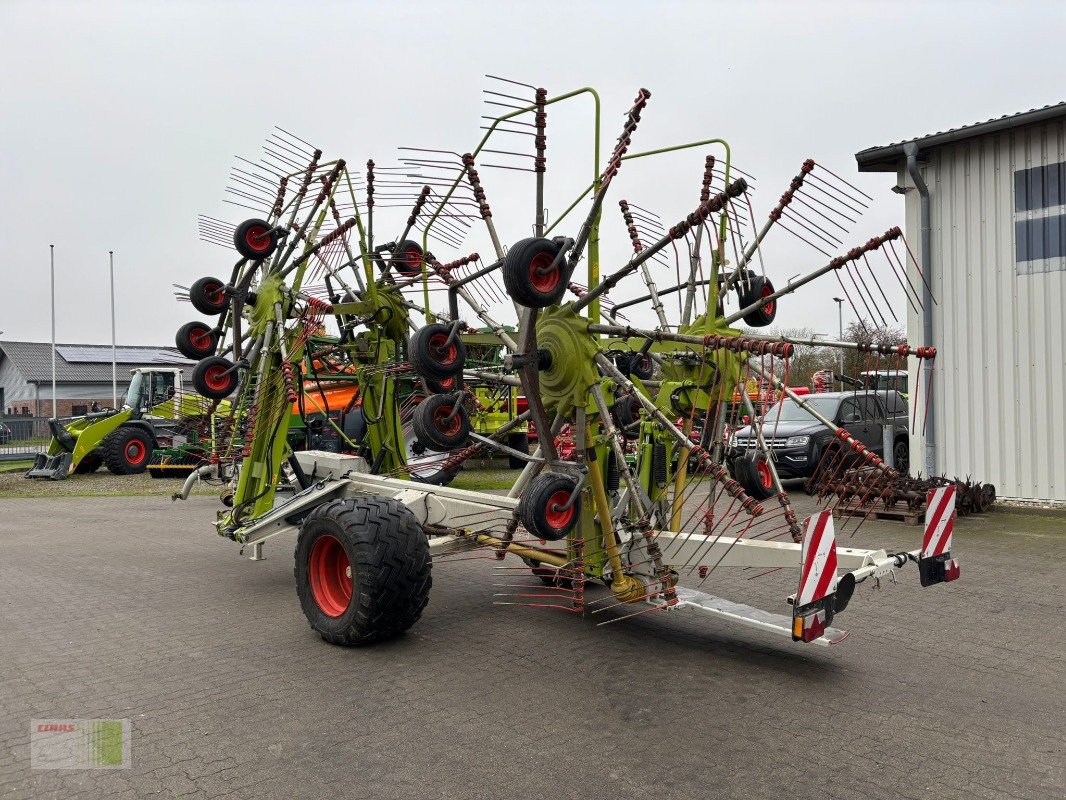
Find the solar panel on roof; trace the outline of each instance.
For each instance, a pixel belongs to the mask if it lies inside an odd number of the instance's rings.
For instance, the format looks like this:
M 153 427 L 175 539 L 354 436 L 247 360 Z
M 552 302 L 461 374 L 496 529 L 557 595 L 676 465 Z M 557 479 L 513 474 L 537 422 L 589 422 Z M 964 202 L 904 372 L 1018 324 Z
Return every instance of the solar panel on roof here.
M 55 351 L 69 363 L 90 363 L 100 361 L 111 361 L 110 351 L 106 358 L 96 357 L 101 348 L 97 348 L 78 346 L 57 346 Z
M 157 363 L 179 365 L 192 364 L 196 363 L 194 360 L 186 358 L 177 351 L 163 350 L 157 350 L 153 359 L 153 363 Z
M 114 358 L 117 363 L 128 364 L 146 364 L 151 363 L 174 364 L 192 363 L 176 351 L 163 348 L 116 347 L 114 353 Z M 63 345 L 56 348 L 57 352 L 69 363 L 112 363 L 112 348 L 108 346 L 70 345 Z

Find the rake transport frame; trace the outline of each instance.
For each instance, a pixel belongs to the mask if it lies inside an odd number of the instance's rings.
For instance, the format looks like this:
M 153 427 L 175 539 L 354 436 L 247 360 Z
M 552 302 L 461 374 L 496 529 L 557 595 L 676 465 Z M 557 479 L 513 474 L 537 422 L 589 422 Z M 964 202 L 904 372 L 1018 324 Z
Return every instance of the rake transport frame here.
M 772 358 L 788 359 L 793 344 L 774 337 L 743 334 L 732 323 L 770 324 L 779 298 L 901 236 L 897 228 L 779 290 L 747 268 L 765 236 L 815 166 L 810 160 L 727 274 L 725 246 L 738 215 L 732 204 L 748 192 L 745 179 L 731 180 L 730 148 L 718 138 L 630 155 L 629 144 L 650 94 L 641 89 L 605 168 L 599 168 L 599 95 L 585 88 L 552 98 L 539 89 L 534 102 L 495 119 L 475 151 L 462 155 L 456 176 L 443 197 L 424 186 L 397 242 L 375 250 L 343 160 L 320 165 L 316 149 L 307 168 L 282 175 L 270 216 L 237 225 L 233 239 L 242 256 L 229 283 L 215 290 L 225 296 L 215 345 L 229 332 L 234 359 L 209 356 L 194 370 L 194 380 L 215 368 L 218 397 L 237 392 L 232 425 L 244 429 L 217 461 L 233 463 L 237 477 L 233 509 L 219 515 L 218 532 L 261 553 L 267 538 L 297 531 L 297 590 L 311 625 L 327 640 L 351 645 L 396 635 L 416 621 L 429 596 L 429 561 L 477 548 L 522 559 L 545 585 L 544 594 L 514 593 L 519 603 L 583 611 L 586 581 L 603 581 L 619 606 L 633 604 L 645 610 L 693 609 L 802 641 L 829 644 L 844 637 L 829 624 L 846 607 L 858 581 L 886 576 L 910 561 L 918 562 L 923 585 L 956 579 L 959 567 L 950 554 L 950 500 L 939 501 L 921 548 L 903 552 L 836 547 L 831 510 L 798 522 L 770 461 L 768 466 L 789 543 L 745 536 L 764 510 L 720 464 L 722 421 L 712 415 L 752 373 L 773 385 L 835 433 L 837 469 L 858 463 L 888 482 L 895 472 L 789 388 L 774 371 Z M 650 246 L 641 245 L 628 204 L 621 203 L 635 256 L 601 280 L 598 247 L 603 199 L 624 161 L 712 144 L 726 150 L 721 192 L 711 194 L 713 159 L 707 159 L 700 205 Z M 307 333 L 326 314 L 334 315 L 341 330 L 341 353 L 358 375 L 364 407 L 376 409 L 366 429 L 367 458 L 312 451 L 288 453 L 278 408 L 295 397 L 293 367 L 305 353 Z M 492 447 L 529 462 L 507 496 L 411 483 L 406 473 L 393 383 L 405 367 L 425 378 L 435 400 L 417 408 L 415 431 L 426 444 L 445 452 L 444 470 Z M 476 166 L 476 158 L 500 125 L 525 113 L 536 116 L 537 235 L 503 250 Z M 585 94 L 595 98 L 595 178 L 550 228 L 543 212 L 543 130 L 548 106 Z M 706 577 L 718 567 L 800 570 L 790 619 L 678 585 L 680 571 Z M 467 379 L 522 386 L 530 409 L 512 422 L 534 422 L 540 447 L 532 455 L 510 452 L 500 439 L 513 430 L 506 425 L 489 438 L 470 432 Z M 493 263 L 461 273 L 457 268 L 479 261 L 476 253 L 445 266 L 428 251 L 428 239 L 464 183 L 468 185 L 497 255 Z M 657 254 L 695 230 L 689 280 L 660 294 L 685 291 L 687 301 L 679 326 L 668 323 L 648 265 Z M 640 270 L 660 323 L 654 330 L 625 324 L 600 305 L 610 289 Z M 460 299 L 508 350 L 502 371 L 464 368 Z M 498 270 L 520 317 L 514 337 L 470 290 Z M 300 290 L 311 259 L 321 260 L 331 303 Z M 547 235 L 591 193 L 591 208 L 574 238 Z M 575 460 L 560 460 L 554 437 L 565 423 L 576 431 Z M 359 286 L 348 286 L 322 253 L 338 245 Z M 277 503 L 275 491 L 283 462 L 288 462 L 300 490 Z M 708 488 L 707 512 L 684 519 L 692 488 Z M 448 288 L 448 313 L 430 311 L 430 280 Z M 714 428 L 710 450 L 691 440 L 696 417 Z M 625 468 L 626 432 L 638 429 L 636 469 Z M 709 279 L 698 279 L 702 236 L 712 248 Z M 342 223 L 334 192 L 347 185 L 352 217 Z M 571 276 L 588 250 L 588 289 L 573 284 Z M 726 316 L 722 296 L 734 288 L 742 309 Z M 428 323 L 408 337 L 409 310 L 422 312 Z M 933 357 L 934 349 L 899 347 L 895 356 Z M 421 309 L 401 291 L 421 283 Z M 417 221 L 423 230 L 420 248 L 407 238 Z M 318 237 L 330 209 L 337 227 Z M 373 173 L 368 171 L 368 217 L 373 209 Z M 305 202 L 316 179 L 323 187 L 314 202 Z M 358 230 L 358 255 L 346 239 L 352 228 Z M 302 182 L 286 203 L 288 181 Z M 690 457 L 700 468 L 699 476 L 687 475 Z M 434 209 L 424 222 L 418 221 L 428 201 Z M 568 289 L 579 299 L 563 303 Z

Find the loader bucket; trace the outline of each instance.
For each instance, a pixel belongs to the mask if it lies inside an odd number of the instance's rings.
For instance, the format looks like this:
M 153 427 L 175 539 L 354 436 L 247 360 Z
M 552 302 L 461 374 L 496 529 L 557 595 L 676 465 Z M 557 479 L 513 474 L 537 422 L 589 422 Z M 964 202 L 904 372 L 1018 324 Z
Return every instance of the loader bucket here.
M 57 480 L 63 480 L 67 478 L 73 458 L 73 454 L 69 452 L 63 452 L 53 456 L 49 456 L 44 453 L 38 453 L 35 457 L 33 466 L 25 475 L 26 479 Z

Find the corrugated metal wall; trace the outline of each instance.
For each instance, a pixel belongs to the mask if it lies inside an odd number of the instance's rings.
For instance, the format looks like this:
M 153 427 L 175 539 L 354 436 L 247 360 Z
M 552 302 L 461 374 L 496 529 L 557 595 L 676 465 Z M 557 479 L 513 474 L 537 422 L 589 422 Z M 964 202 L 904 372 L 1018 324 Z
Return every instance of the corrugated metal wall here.
M 922 174 L 931 191 L 933 291 L 939 304 L 934 309 L 934 344 L 937 348 L 933 404 L 937 421 L 935 434 L 938 471 L 995 483 L 999 497 L 1066 502 L 1066 268 L 1066 259 L 1018 264 L 1015 237 L 1015 171 L 1066 162 L 1066 120 L 955 143 L 929 152 Z M 920 251 L 919 198 L 914 189 L 907 192 L 907 238 L 916 254 Z M 910 342 L 925 345 L 920 318 L 912 310 L 908 322 Z M 912 438 L 912 463 L 922 466 L 924 445 L 920 435 Z M 1018 211 L 1019 222 L 1034 215 Z M 902 173 L 902 185 L 912 186 Z M 1043 214 L 1065 210 L 1051 208 Z
M 34 387 L 25 381 L 14 362 L 0 354 L 0 386 L 5 389 L 5 403 L 11 405 L 18 401 L 24 401 L 34 399 Z M 1 409 L 0 413 L 4 413 L 7 409 Z

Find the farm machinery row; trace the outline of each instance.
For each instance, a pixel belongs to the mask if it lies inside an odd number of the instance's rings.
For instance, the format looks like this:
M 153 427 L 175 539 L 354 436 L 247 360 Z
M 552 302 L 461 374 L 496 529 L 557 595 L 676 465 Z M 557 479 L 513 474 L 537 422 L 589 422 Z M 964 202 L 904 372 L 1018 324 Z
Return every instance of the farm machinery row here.
M 622 131 L 606 157 L 600 157 L 600 97 L 589 87 L 554 97 L 525 86 L 511 111 L 493 118 L 477 147 L 465 154 L 411 147 L 391 172 L 368 161 L 363 175 L 282 130 L 270 135 L 261 163 L 233 171 L 231 193 L 259 215 L 234 225 L 203 217 L 204 238 L 236 249 L 239 257 L 227 279 L 203 278 L 190 288 L 190 299 L 216 321 L 191 323 L 178 332 L 179 342 L 199 358 L 192 377 L 200 394 L 226 405 L 211 449 L 175 498 L 186 497 L 197 480 L 218 480 L 230 487 L 215 529 L 259 559 L 267 538 L 295 532 L 297 593 L 311 626 L 331 643 L 360 644 L 396 635 L 414 624 L 428 601 L 433 563 L 482 556 L 509 576 L 496 602 L 606 615 L 612 621 L 641 613 L 687 608 L 804 642 L 833 643 L 846 634 L 830 626 L 860 583 L 917 562 L 923 586 L 956 579 L 960 570 L 950 551 L 954 492 L 939 490 L 921 546 L 909 551 L 837 547 L 829 508 L 800 521 L 779 480 L 768 445 L 773 413 L 759 416 L 757 466 L 774 490 L 763 503 L 748 495 L 723 464 L 726 433 L 744 412 L 756 419 L 746 388 L 753 379 L 773 387 L 833 432 L 823 474 L 860 474 L 865 491 L 886 491 L 901 479 L 876 454 L 787 386 L 793 343 L 759 331 L 774 322 L 778 301 L 826 274 L 852 282 L 864 305 L 875 300 L 874 255 L 918 299 L 907 249 L 895 227 L 777 289 L 762 266 L 764 238 L 779 227 L 820 249 L 865 204 L 855 187 L 808 159 L 761 224 L 752 206 L 750 179 L 734 165 L 728 143 L 716 138 L 633 153 L 632 141 L 651 97 L 643 88 L 625 113 Z M 548 113 L 591 100 L 593 171 L 572 189 L 574 201 L 549 224 L 545 211 Z M 359 410 L 358 423 L 330 421 L 353 447 L 349 453 L 291 448 L 291 410 L 317 363 L 356 384 L 345 411 Z M 610 225 L 605 202 L 624 170 L 699 154 L 703 170 L 686 212 L 667 225 L 651 211 L 622 200 Z M 487 146 L 507 134 L 524 135 L 534 146 L 520 171 L 536 197 L 530 233 L 507 247 L 482 173 L 493 156 L 523 154 Z M 725 567 L 796 572 L 790 614 L 770 613 L 702 591 Z M 418 469 L 452 473 L 469 459 L 495 451 L 526 465 L 506 495 L 411 481 Z M 527 407 L 488 434 L 472 425 L 483 386 L 526 397 Z M 375 245 L 375 216 L 402 202 L 410 203 L 398 237 Z M 933 347 L 867 348 L 871 363 L 932 359 Z M 491 254 L 440 258 L 429 242 L 457 251 L 476 224 Z M 479 359 L 465 338 L 474 323 L 502 358 Z M 399 386 L 413 380 L 425 397 L 405 415 Z M 600 249 L 608 230 L 624 235 L 608 271 Z M 526 424 L 536 431 L 536 450 L 512 446 Z M 565 429 L 573 446 L 561 455 L 556 436 Z M 328 323 L 338 334 L 329 342 L 315 338 Z M 412 464 L 405 423 L 421 458 Z
M 132 475 L 147 472 L 154 478 L 186 477 L 207 461 L 215 448 L 216 424 L 229 414 L 229 404 L 188 390 L 181 367 L 142 367 L 131 370 L 131 379 L 118 409 L 106 409 L 64 421 L 49 419 L 51 438 L 46 450 L 36 456 L 25 477 L 40 480 L 62 480 L 72 475 L 91 473 L 105 467 L 115 475 Z M 292 406 L 288 434 L 290 450 L 316 449 L 337 452 L 356 452 L 366 424 L 359 406 L 358 384 L 352 375 L 337 372 L 313 356 L 320 349 L 336 345 L 335 338 L 313 337 L 304 361 L 303 387 Z M 472 411 L 474 428 L 486 434 L 513 420 L 524 401 L 513 387 L 478 386 L 475 390 L 477 402 Z M 455 473 L 442 473 L 410 432 L 410 410 L 426 396 L 412 378 L 401 379 L 398 389 L 410 467 L 427 460 L 426 469 L 412 469 L 414 479 L 432 483 L 449 482 Z M 491 336 L 468 330 L 461 338 L 488 363 L 500 356 Z M 190 344 L 198 341 L 196 328 L 190 336 L 187 326 L 178 335 L 179 350 L 191 358 L 197 357 Z M 511 445 L 517 449 L 527 448 L 525 428 L 520 425 L 511 438 Z

